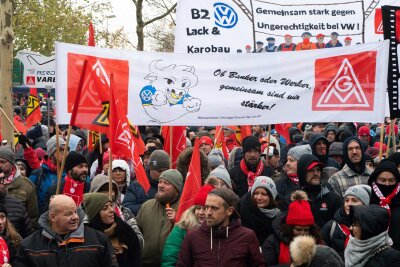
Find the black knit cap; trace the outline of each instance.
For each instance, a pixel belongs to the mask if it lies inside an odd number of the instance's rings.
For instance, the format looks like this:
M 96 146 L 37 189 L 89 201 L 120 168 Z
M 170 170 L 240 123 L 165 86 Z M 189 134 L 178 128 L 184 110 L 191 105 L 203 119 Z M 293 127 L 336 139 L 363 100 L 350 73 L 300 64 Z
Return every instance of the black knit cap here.
M 68 171 L 74 169 L 72 168 L 82 163 L 84 163 L 88 164 L 87 160 L 84 156 L 79 153 L 75 151 L 70 151 L 72 152 L 69 152 L 65 160 L 65 165 L 64 170 L 68 172 Z
M 258 138 L 254 136 L 248 136 L 244 138 L 242 142 L 243 154 L 244 154 L 249 151 L 253 149 L 257 150 L 260 154 L 261 152 L 261 146 L 260 142 Z
M 397 167 L 397 164 L 393 161 L 389 159 L 383 159 L 376 167 L 370 176 L 368 180 L 368 184 L 372 186 L 372 182 L 376 181 L 377 178 L 379 174 L 385 171 L 387 171 L 391 173 L 395 176 L 397 182 L 400 182 L 400 174 Z
M 4 213 L 6 216 L 7 217 L 8 216 L 7 211 L 5 207 L 6 206 L 0 205 L 0 213 Z

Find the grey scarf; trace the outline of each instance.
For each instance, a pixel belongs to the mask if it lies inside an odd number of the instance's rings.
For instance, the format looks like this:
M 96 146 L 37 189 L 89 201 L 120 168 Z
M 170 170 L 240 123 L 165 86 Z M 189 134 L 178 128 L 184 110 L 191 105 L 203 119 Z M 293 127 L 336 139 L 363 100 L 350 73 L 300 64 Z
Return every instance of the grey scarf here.
M 271 209 L 267 209 L 259 208 L 259 209 L 267 218 L 272 219 L 273 219 L 277 216 L 280 211 L 279 209 L 275 208 Z
M 378 235 L 373 237 L 366 240 L 359 240 L 350 235 L 348 244 L 345 250 L 344 256 L 345 260 L 345 267 L 363 267 L 370 259 L 377 250 L 382 247 L 387 245 L 391 246 L 393 244 L 392 240 L 389 236 L 387 230 Z

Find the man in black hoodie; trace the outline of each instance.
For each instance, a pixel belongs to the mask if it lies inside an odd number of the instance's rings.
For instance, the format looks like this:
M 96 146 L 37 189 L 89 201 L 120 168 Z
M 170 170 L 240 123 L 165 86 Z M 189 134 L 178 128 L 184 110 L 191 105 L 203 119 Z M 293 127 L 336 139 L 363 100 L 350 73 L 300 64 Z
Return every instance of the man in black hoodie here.
M 329 142 L 327 138 L 322 134 L 314 134 L 312 135 L 311 135 L 309 140 L 310 146 L 312 150 L 313 155 L 317 157 L 325 166 L 330 167 L 334 167 L 338 169 L 340 169 L 340 165 L 332 158 L 329 157 L 329 152 L 328 154 L 329 148 Z
M 327 186 L 321 184 L 321 174 L 324 164 L 318 160 L 315 156 L 307 154 L 300 158 L 297 164 L 297 172 L 300 186 L 302 187 L 302 190 L 306 192 L 311 203 L 311 209 L 317 225 L 322 228 L 325 223 L 332 219 L 335 213 L 342 205 L 340 197 Z
M 365 162 L 365 153 L 363 144 L 361 140 L 354 136 L 352 136 L 343 141 L 343 153 L 345 165 L 341 170 L 333 175 L 329 178 L 328 183 L 333 187 L 334 191 L 338 194 L 343 198 L 346 191 L 349 187 L 359 184 L 367 184 L 370 172 L 366 167 Z

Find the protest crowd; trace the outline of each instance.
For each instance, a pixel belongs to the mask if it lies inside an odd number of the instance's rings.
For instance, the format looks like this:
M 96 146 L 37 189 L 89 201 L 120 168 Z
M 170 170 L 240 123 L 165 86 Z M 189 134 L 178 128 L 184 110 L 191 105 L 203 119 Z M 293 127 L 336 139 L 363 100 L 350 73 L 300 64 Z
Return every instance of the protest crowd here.
M 397 124 L 388 120 L 384 124 L 352 123 L 317 123 L 307 122 L 270 125 L 199 127 L 171 127 L 139 126 L 139 139 L 143 144 L 142 163 L 146 174 L 147 185 L 137 178 L 137 166 L 131 160 L 109 152 L 109 138 L 102 133 L 96 141 L 90 140 L 90 130 L 74 127 L 69 139 L 65 132 L 65 125 L 55 125 L 54 110 L 47 109 L 49 99 L 41 98 L 41 119 L 17 137 L 17 145 L 11 148 L 4 140 L 0 148 L 0 234 L 1 266 L 262 266 L 400 266 L 400 145 Z M 25 124 L 24 101 L 15 101 L 14 119 Z

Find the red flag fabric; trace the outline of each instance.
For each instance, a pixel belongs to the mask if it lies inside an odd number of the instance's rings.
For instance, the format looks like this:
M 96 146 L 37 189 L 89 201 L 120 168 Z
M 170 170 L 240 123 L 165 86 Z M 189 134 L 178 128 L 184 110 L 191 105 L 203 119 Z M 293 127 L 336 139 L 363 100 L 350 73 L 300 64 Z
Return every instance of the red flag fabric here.
M 89 29 L 88 45 L 89 46 L 95 46 L 95 37 L 94 28 L 92 22 L 90 22 Z
M 145 146 L 143 139 L 141 137 L 138 126 L 135 126 L 133 125 L 129 122 L 132 135 L 134 139 L 135 145 L 136 143 L 136 148 L 137 152 L 139 155 L 143 155 L 146 149 Z
M 176 165 L 179 154 L 185 149 L 186 149 L 186 127 L 184 126 L 165 126 L 163 127 L 162 128 L 162 135 L 165 141 L 164 144 L 164 150 L 168 153 L 171 158 L 172 164 L 172 168 L 176 169 Z M 172 132 L 172 150 L 171 147 L 171 130 Z
M 216 130 L 215 145 L 216 148 L 221 149 L 226 160 L 228 160 L 229 156 L 229 151 L 226 144 L 226 140 L 224 135 L 224 131 L 222 126 L 216 126 Z
M 27 129 L 25 125 L 16 119 L 14 117 L 14 124 L 17 129 L 20 133 L 24 133 L 22 134 L 26 135 Z
M 396 13 L 396 38 L 399 43 L 400 41 L 400 10 L 397 10 Z
M 30 88 L 30 93 L 28 97 L 28 101 L 26 111 L 26 126 L 28 129 L 40 122 L 42 118 L 42 115 L 40 111 L 40 103 L 37 92 L 37 88 Z
M 287 144 L 290 144 L 289 128 L 293 127 L 292 126 L 292 123 L 283 123 L 279 124 L 275 124 L 275 129 L 279 135 L 283 137 L 286 141 Z
M 200 139 L 196 138 L 191 159 L 188 171 L 183 189 L 179 203 L 179 205 L 175 219 L 175 222 L 178 222 L 183 212 L 192 206 L 195 198 L 201 186 L 201 168 L 200 159 L 199 140 Z
M 118 156 L 124 158 L 132 159 L 134 166 L 137 181 L 139 182 L 146 192 L 150 189 L 150 184 L 148 179 L 139 154 L 135 137 L 132 134 L 131 128 L 128 120 L 126 116 L 122 110 L 121 103 L 117 94 L 114 82 L 113 74 L 111 74 L 110 79 L 110 89 L 111 93 L 110 106 L 110 116 L 109 120 L 110 124 L 110 131 L 109 136 L 110 148 L 113 155 Z
M 87 146 L 89 151 L 93 151 L 96 145 L 99 141 L 100 137 L 100 134 L 97 132 L 89 130 L 88 133 L 88 142 Z

